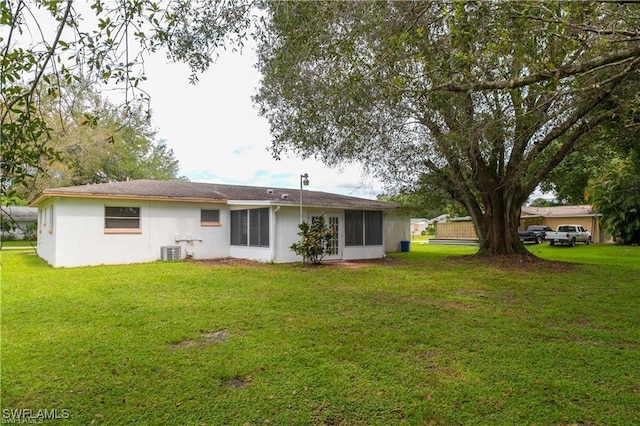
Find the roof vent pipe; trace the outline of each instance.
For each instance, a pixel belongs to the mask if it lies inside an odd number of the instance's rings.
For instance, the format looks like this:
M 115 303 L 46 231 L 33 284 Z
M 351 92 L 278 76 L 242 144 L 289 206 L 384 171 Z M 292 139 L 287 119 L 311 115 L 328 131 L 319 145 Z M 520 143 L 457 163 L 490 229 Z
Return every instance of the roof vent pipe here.
M 289 198 L 289 194 L 282 194 L 281 198 L 284 200 L 287 200 Z
M 272 189 L 267 189 L 267 194 L 273 194 L 274 192 L 274 190 Z

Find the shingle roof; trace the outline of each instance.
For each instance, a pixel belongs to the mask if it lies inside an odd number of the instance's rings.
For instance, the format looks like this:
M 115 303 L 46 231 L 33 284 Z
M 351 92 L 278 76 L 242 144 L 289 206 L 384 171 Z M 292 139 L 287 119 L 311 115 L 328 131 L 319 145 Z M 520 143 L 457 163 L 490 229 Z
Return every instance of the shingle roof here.
M 177 181 L 133 180 L 131 181 L 86 185 L 45 190 L 31 203 L 36 206 L 45 199 L 53 196 L 62 197 L 100 198 L 102 197 L 136 199 L 157 199 L 181 201 L 220 202 L 226 203 L 249 201 L 275 205 L 300 205 L 300 189 L 275 188 Z M 302 203 L 306 206 L 359 208 L 368 209 L 391 209 L 397 207 L 397 204 L 385 202 L 304 189 Z

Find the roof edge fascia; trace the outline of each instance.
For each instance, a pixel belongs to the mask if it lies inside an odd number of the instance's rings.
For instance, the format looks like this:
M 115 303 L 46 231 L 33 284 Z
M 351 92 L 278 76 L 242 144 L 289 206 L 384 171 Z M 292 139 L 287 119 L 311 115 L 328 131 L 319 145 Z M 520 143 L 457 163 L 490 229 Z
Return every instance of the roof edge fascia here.
M 218 200 L 205 198 L 185 197 L 152 196 L 136 195 L 118 194 L 74 193 L 50 191 L 45 191 L 33 200 L 28 206 L 37 206 L 48 198 L 71 198 L 94 199 L 134 200 L 147 201 L 159 201 L 182 202 L 207 203 L 220 204 L 227 204 L 227 200 Z
M 259 206 L 257 205 L 266 206 L 278 205 L 278 204 L 268 200 L 227 200 L 227 204 L 231 206 L 246 205 L 252 205 Z
M 294 202 L 287 202 L 263 200 L 228 200 L 227 204 L 231 206 L 266 206 L 299 208 L 301 204 Z M 303 203 L 303 207 L 307 209 L 341 209 L 364 210 L 369 210 L 373 211 L 382 210 L 393 210 L 397 208 L 396 206 L 383 207 L 379 206 L 363 207 L 358 207 L 342 205 L 327 205 L 309 204 Z

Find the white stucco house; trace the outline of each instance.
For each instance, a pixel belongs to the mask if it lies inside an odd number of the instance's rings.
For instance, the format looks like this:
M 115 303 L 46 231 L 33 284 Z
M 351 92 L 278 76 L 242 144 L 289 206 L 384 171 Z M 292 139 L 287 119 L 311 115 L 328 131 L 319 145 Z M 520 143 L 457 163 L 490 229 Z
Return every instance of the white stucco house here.
M 31 204 L 38 208 L 37 253 L 53 267 L 70 267 L 94 265 L 138 263 L 178 258 L 209 259 L 232 257 L 262 261 L 293 262 L 302 260 L 289 249 L 292 243 L 299 241 L 298 230 L 301 215 L 300 190 L 174 181 L 135 180 L 123 182 L 87 185 L 45 190 Z M 324 213 L 335 232 L 331 255 L 324 259 L 348 260 L 381 258 L 389 251 L 399 251 L 401 241 L 409 238 L 409 218 L 397 214 L 395 204 L 304 189 L 302 196 L 302 219 L 308 221 Z

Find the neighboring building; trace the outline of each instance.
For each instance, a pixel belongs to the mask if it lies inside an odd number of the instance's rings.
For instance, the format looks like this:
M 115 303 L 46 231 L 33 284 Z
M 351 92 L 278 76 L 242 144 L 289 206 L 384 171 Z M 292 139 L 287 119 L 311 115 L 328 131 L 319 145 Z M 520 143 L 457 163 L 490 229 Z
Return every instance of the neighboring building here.
M 423 231 L 427 229 L 428 227 L 433 226 L 437 223 L 442 222 L 447 222 L 450 220 L 452 220 L 448 214 L 444 214 L 432 219 L 420 218 L 412 218 L 410 222 L 410 230 L 412 235 L 421 235 Z
M 279 262 L 293 262 L 301 260 L 289 247 L 300 239 L 298 235 L 301 209 L 300 190 L 173 181 L 136 180 L 124 182 L 89 185 L 46 190 L 31 203 L 38 208 L 38 255 L 55 267 L 148 262 L 160 259 L 167 253 L 179 253 L 179 258 L 210 259 L 227 257 Z M 334 230 L 333 253 L 324 259 L 367 259 L 384 257 L 386 251 L 399 251 L 401 241 L 408 239 L 409 218 L 396 215 L 396 204 L 322 192 L 303 190 L 302 218 L 307 221 L 324 213 Z
M 438 216 L 429 220 L 430 224 L 445 222 L 447 222 L 454 219 L 448 214 L 442 214 Z
M 555 230 L 560 224 L 573 224 L 580 225 L 591 233 L 593 242 L 597 243 L 610 242 L 600 224 L 600 215 L 593 212 L 591 206 L 585 205 L 580 205 L 576 206 L 533 207 L 526 206 L 521 208 L 521 229 L 525 229 L 531 225 L 545 225 L 550 227 Z
M 410 231 L 412 236 L 415 235 L 421 235 L 423 231 L 425 231 L 428 226 L 430 225 L 430 221 L 428 219 L 422 218 L 413 218 L 411 219 L 410 220 Z
M 14 240 L 19 240 L 31 238 L 35 237 L 35 232 L 38 214 L 38 209 L 33 207 L 21 206 L 2 206 L 0 209 L 0 227 L 3 240 L 13 239 Z
M 525 230 L 528 226 L 535 225 L 545 225 L 555 229 L 561 224 L 572 224 L 581 225 L 592 234 L 592 241 L 596 243 L 610 242 L 611 240 L 606 238 L 605 234 L 600 225 L 600 216 L 592 211 L 591 207 L 586 205 L 576 206 L 538 207 L 530 207 L 526 206 L 522 207 L 521 212 L 520 229 Z M 440 223 L 436 224 L 436 239 L 449 240 L 477 240 L 477 235 L 474 226 L 469 217 L 465 218 L 459 218 L 447 223 Z

